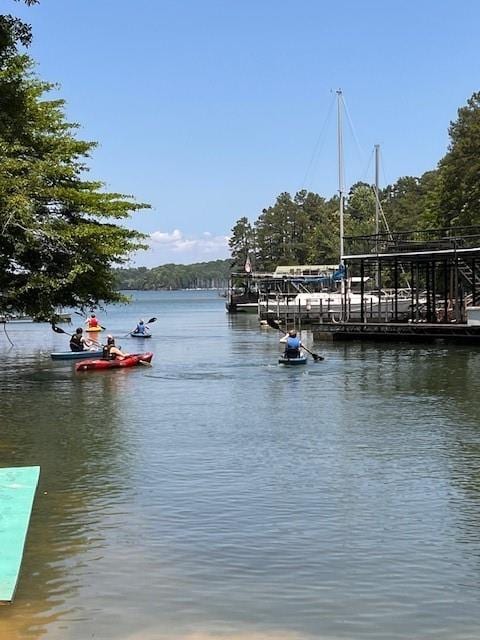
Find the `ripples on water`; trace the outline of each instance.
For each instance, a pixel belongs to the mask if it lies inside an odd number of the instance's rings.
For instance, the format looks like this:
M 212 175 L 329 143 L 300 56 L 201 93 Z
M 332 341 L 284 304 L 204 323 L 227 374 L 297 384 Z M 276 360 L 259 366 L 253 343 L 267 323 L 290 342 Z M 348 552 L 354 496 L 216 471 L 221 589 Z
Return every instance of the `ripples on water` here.
M 155 352 L 153 367 L 75 375 L 73 364 L 49 361 L 48 352 L 66 347 L 67 340 L 41 324 L 9 331 L 16 345 L 10 351 L 2 341 L 0 463 L 4 466 L 40 464 L 42 471 L 15 605 L 0 609 L 0 638 L 171 640 L 417 639 L 464 640 L 480 637 L 479 577 L 480 571 L 480 437 L 478 432 L 480 352 L 469 348 L 350 344 L 313 345 L 327 360 L 292 370 L 276 366 L 278 334 L 258 327 L 254 318 L 225 316 L 222 300 L 209 293 L 141 293 L 132 307 L 110 310 L 102 319 L 108 330 L 122 336 L 140 316 L 157 315 L 153 338 L 145 346 Z M 132 351 L 140 345 L 122 337 L 121 346 Z

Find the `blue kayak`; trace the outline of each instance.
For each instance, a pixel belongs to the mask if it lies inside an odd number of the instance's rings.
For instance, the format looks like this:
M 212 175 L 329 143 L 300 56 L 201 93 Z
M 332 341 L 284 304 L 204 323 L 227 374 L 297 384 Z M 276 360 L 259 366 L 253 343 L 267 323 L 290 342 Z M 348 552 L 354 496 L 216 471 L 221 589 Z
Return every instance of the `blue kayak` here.
M 142 333 L 144 334 L 137 332 L 131 332 L 130 335 L 131 337 L 136 338 L 151 338 L 152 336 L 152 334 L 148 333 Z
M 50 354 L 50 355 L 53 360 L 61 360 L 84 359 L 93 359 L 102 357 L 103 351 L 99 350 L 91 351 L 87 350 L 75 352 L 76 351 L 60 352 L 54 352 Z
M 305 365 L 307 362 L 307 356 L 303 354 L 296 358 L 288 358 L 284 356 L 279 357 L 278 363 L 281 364 L 292 366 L 297 365 Z

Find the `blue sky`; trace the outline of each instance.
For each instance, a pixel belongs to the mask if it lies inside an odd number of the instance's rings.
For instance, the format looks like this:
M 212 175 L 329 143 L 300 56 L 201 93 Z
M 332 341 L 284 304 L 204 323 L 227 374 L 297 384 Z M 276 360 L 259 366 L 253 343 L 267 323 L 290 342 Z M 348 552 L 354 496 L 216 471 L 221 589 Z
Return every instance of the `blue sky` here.
M 478 39 L 480 4 L 475 0 L 335 0 L 241 0 L 42 0 L 38 6 L 28 7 L 6 0 L 7 9 L 31 22 L 35 39 L 29 53 L 36 59 L 40 77 L 61 84 L 60 95 L 67 100 L 67 118 L 81 124 L 80 137 L 100 142 L 91 162 L 91 175 L 104 181 L 108 189 L 134 195 L 138 200 L 151 203 L 152 210 L 133 215 L 130 225 L 151 235 L 151 250 L 136 257 L 135 264 L 153 266 L 167 262 L 186 263 L 227 257 L 226 239 L 236 219 L 245 215 L 252 221 L 284 191 L 294 192 L 303 187 L 329 197 L 338 189 L 334 90 L 342 88 L 348 113 L 344 123 L 346 187 L 359 180 L 374 181 L 373 145 L 381 144 L 381 187 L 405 175 L 419 175 L 435 167 L 448 146 L 448 125 L 473 92 L 479 90 L 480 50 Z

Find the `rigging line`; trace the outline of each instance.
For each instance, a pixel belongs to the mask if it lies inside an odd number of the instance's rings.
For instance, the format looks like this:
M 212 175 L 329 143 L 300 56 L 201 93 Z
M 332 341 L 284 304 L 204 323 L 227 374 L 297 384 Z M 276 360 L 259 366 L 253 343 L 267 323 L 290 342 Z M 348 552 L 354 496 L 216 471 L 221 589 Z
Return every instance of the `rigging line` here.
M 371 187 L 373 192 L 377 203 L 378 201 L 379 210 L 390 240 L 393 240 L 393 235 L 391 231 L 384 212 L 382 205 L 375 187 Z M 402 274 L 406 277 L 405 278 L 406 282 L 409 289 L 411 289 L 410 283 L 402 262 L 399 263 Z
M 342 94 L 342 101 L 344 108 L 344 110 L 347 116 L 347 119 L 349 123 L 352 134 L 353 137 L 358 149 L 360 156 L 364 158 L 365 157 L 365 153 L 362 149 L 355 131 L 352 120 L 349 113 L 349 112 L 344 98 Z
M 305 173 L 302 183 L 297 191 L 300 191 L 306 184 L 308 175 L 311 170 L 315 160 L 320 150 L 320 147 L 323 145 L 328 122 L 329 123 L 335 102 L 335 97 L 333 94 L 332 97 L 327 114 L 327 115 L 316 142 L 308 164 Z
M 365 171 L 362 177 L 364 182 L 368 182 L 368 173 L 369 173 L 372 162 L 372 161 L 374 154 L 374 149 L 372 149 L 371 153 L 370 153 L 367 166 Z

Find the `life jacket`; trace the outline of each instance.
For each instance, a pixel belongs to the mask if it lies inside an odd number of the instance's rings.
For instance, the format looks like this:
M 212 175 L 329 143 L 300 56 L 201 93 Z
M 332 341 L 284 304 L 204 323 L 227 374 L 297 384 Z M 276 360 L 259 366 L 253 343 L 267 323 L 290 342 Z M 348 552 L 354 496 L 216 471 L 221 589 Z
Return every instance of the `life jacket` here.
M 82 335 L 80 334 L 75 334 L 71 336 L 70 343 L 70 347 L 71 351 L 77 352 L 85 350 L 84 349 L 84 345 L 82 339 Z
M 299 338 L 295 337 L 289 336 L 286 341 L 285 356 L 288 358 L 298 358 L 300 355 L 300 350 L 301 342 Z
M 116 354 L 112 354 L 111 351 L 111 347 L 116 346 L 112 344 L 113 345 L 107 345 L 103 346 L 102 353 L 102 358 L 108 360 L 112 360 L 116 359 Z
M 96 327 L 98 326 L 98 322 L 97 318 L 89 318 L 88 320 L 88 324 L 90 328 Z
M 286 344 L 287 344 L 287 348 L 292 349 L 299 349 L 301 344 L 300 339 L 297 337 L 288 336 Z

